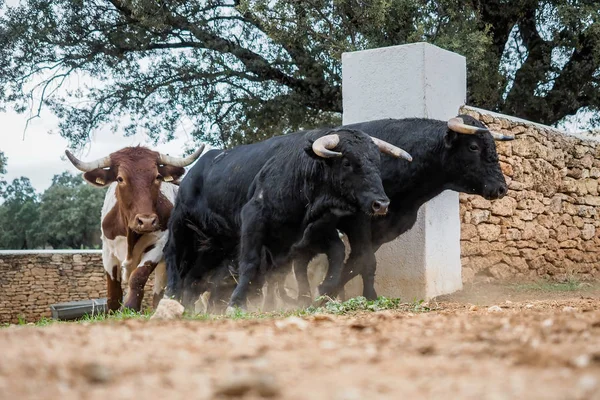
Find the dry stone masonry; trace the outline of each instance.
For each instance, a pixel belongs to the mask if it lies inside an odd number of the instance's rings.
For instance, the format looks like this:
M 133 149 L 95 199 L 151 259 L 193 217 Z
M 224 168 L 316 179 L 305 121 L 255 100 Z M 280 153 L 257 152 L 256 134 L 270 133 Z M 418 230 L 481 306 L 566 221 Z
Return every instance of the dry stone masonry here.
M 485 113 L 465 107 L 460 111 L 471 115 L 496 130 L 516 135 L 516 140 L 508 142 L 497 142 L 500 163 L 509 187 L 508 195 L 501 200 L 489 201 L 478 196 L 460 195 L 461 241 L 461 252 L 464 282 L 469 282 L 479 277 L 488 277 L 494 279 L 521 279 L 545 277 L 560 279 L 573 275 L 583 279 L 599 278 L 600 272 L 600 218 L 598 211 L 600 200 L 598 184 L 600 176 L 600 143 L 594 140 L 575 137 L 547 127 Z
M 66 252 L 17 253 L 0 253 L 0 323 L 17 323 L 20 318 L 28 322 L 36 321 L 43 317 L 51 317 L 49 305 L 63 302 L 94 299 L 106 297 L 106 281 L 100 252 L 75 252 L 70 253 Z M 152 280 L 148 281 L 145 292 L 144 304 L 152 299 Z

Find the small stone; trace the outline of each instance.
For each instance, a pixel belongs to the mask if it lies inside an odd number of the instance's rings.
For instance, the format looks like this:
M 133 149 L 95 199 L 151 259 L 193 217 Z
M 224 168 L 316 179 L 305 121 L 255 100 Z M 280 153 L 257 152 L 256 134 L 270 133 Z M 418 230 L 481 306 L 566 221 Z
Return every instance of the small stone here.
M 394 319 L 397 315 L 396 313 L 390 310 L 381 310 L 383 311 L 378 311 L 373 314 L 377 317 L 377 318 L 385 320 L 390 319 Z
M 591 375 L 584 375 L 579 379 L 578 383 L 578 387 L 585 392 L 588 392 L 593 390 L 597 387 L 598 383 L 598 379 L 595 377 Z
M 579 368 L 583 368 L 587 367 L 590 363 L 590 357 L 587 355 L 583 354 L 581 355 L 576 357 L 571 360 L 571 364 L 576 367 Z
M 562 310 L 562 312 L 566 312 L 569 313 L 574 312 L 578 309 L 570 306 L 565 306 Z
M 318 321 L 333 321 L 334 319 L 331 315 L 325 314 L 317 314 L 313 315 L 313 320 Z
M 503 312 L 502 308 L 498 307 L 500 306 L 495 305 L 490 307 L 486 310 L 489 312 Z
M 81 370 L 83 375 L 90 383 L 99 384 L 108 382 L 111 378 L 112 374 L 111 370 L 107 367 L 103 365 L 96 362 L 91 362 L 83 366 Z
M 478 309 L 479 308 L 475 305 L 473 305 L 469 307 L 469 311 L 477 311 Z
M 149 319 L 154 320 L 171 320 L 180 318 L 184 312 L 184 307 L 178 302 L 174 300 L 170 299 L 161 299 L 156 309 L 154 315 Z
M 526 303 L 525 308 L 530 309 L 534 307 L 534 305 L 532 304 L 527 304 Z
M 553 324 L 553 319 L 550 319 L 550 318 L 543 321 L 542 320 L 542 324 L 541 324 L 543 328 L 550 328 Z
M 506 300 L 505 303 L 506 304 L 510 305 L 511 303 L 512 305 L 512 301 L 508 300 Z
M 227 397 L 242 397 L 247 393 L 254 389 L 261 397 L 274 397 L 280 393 L 280 388 L 273 376 L 265 374 L 235 373 L 230 373 L 226 379 L 218 384 L 215 390 L 215 394 Z
M 300 330 L 304 330 L 308 327 L 309 323 L 305 320 L 301 318 L 295 316 L 291 316 L 287 318 L 282 320 L 275 321 L 275 326 L 279 329 L 284 329 L 290 327 L 296 328 Z
M 337 346 L 335 342 L 327 340 L 323 341 L 319 344 L 319 346 L 320 348 L 324 350 L 331 350 L 336 348 Z

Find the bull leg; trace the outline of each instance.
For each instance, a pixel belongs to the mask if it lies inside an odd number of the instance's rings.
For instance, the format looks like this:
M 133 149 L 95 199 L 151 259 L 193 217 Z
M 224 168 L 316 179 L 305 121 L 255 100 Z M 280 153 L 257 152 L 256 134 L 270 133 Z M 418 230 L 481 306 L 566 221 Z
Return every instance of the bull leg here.
M 149 261 L 139 267 L 131 274 L 129 282 L 129 290 L 124 305 L 124 307 L 131 309 L 137 312 L 141 311 L 141 305 L 144 294 L 144 287 L 150 275 L 158 265 Z
M 155 270 L 153 292 L 153 308 L 156 308 L 160 301 L 164 296 L 167 278 L 166 273 L 166 265 L 163 261 L 157 265 Z
M 369 300 L 373 300 L 377 299 L 377 294 L 374 287 L 374 282 L 376 270 L 376 259 L 374 253 L 369 254 L 365 255 L 363 263 L 362 277 L 363 283 L 363 296 Z
M 372 245 L 371 230 L 359 229 L 370 221 L 368 220 L 355 222 L 353 226 L 348 226 L 343 228 L 344 233 L 346 233 L 350 245 L 351 251 L 350 256 L 342 271 L 342 275 L 337 292 L 339 293 L 350 280 L 359 274 L 363 276 L 363 295 L 369 299 L 376 299 L 377 296 L 374 287 L 374 280 L 376 265 L 375 250 Z
M 163 256 L 163 250 L 168 237 L 166 232 L 156 239 L 152 246 L 147 246 L 142 242 L 143 238 L 141 239 L 143 251 L 140 262 L 129 278 L 128 291 L 124 306 L 135 311 L 140 311 L 144 293 L 144 287 L 150 275 L 159 263 L 164 263 Z M 160 283 L 156 290 L 162 290 L 164 283 Z
M 339 237 L 335 229 L 330 236 L 325 242 L 329 244 L 329 247 L 326 251 L 328 259 L 328 269 L 326 277 L 319 287 L 319 297 L 324 295 L 330 297 L 335 296 L 336 290 L 340 285 L 342 275 L 342 271 L 344 267 L 345 251 L 345 247 L 343 242 Z
M 261 252 L 264 242 L 264 221 L 261 221 L 260 209 L 255 203 L 249 202 L 243 208 L 241 213 L 242 217 L 241 239 L 238 283 L 233 293 L 228 307 L 228 311 L 236 307 L 246 308 L 247 295 L 251 282 L 256 279 L 261 263 Z
M 121 266 L 122 274 L 122 279 L 123 283 L 127 284 L 131 275 L 134 270 L 134 249 L 136 244 L 140 238 L 140 235 L 132 231 L 128 230 L 127 235 L 127 250 L 126 259 L 122 262 Z
M 119 279 L 118 266 L 114 265 L 112 269 L 112 274 L 106 272 L 107 286 L 107 304 L 108 310 L 114 312 L 118 310 L 121 304 L 123 294 L 121 286 L 121 283 Z
M 312 302 L 312 295 L 310 287 L 310 283 L 308 277 L 308 265 L 313 255 L 305 251 L 300 254 L 294 261 L 293 268 L 295 277 L 296 277 L 298 289 L 298 295 L 297 300 L 300 306 L 309 306 Z
M 267 280 L 266 288 L 264 294 L 264 299 L 262 309 L 264 311 L 271 311 L 275 310 L 276 306 L 275 301 L 275 296 L 276 294 L 275 287 L 277 284 L 275 281 L 275 276 L 270 276 Z
M 102 252 L 102 260 L 107 282 L 107 304 L 108 310 L 113 312 L 118 310 L 123 299 L 123 293 L 121 285 L 119 266 L 120 264 L 119 260 L 109 251 L 108 246 L 103 245 Z

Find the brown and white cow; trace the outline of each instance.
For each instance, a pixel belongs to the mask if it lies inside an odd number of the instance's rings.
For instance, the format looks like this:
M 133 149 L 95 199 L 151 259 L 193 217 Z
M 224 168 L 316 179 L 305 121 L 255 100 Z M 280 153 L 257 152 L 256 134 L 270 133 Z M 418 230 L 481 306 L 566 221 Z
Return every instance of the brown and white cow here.
M 168 237 L 167 225 L 178 189 L 178 181 L 185 171 L 184 167 L 194 162 L 203 152 L 203 145 L 190 156 L 183 158 L 170 157 L 144 147 L 130 147 L 124 148 L 105 157 L 91 162 L 80 161 L 67 150 L 66 155 L 76 168 L 84 172 L 83 176 L 86 181 L 97 187 L 109 186 L 104 201 L 101 217 L 102 243 L 102 259 L 106 273 L 108 294 L 107 301 L 109 310 L 115 311 L 119 308 L 123 295 L 121 283 L 128 285 L 128 292 L 123 305 L 136 311 L 140 310 L 144 292 L 144 287 L 150 274 L 155 270 L 154 295 L 153 303 L 155 307 L 161 297 L 166 283 L 166 274 L 163 249 Z

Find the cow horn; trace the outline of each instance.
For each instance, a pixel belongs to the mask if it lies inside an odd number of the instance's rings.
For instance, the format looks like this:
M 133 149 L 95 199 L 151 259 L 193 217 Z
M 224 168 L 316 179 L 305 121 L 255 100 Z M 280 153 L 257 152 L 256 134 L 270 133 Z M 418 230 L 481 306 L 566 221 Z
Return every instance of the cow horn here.
M 455 117 L 448 121 L 448 128 L 453 131 L 458 133 L 467 134 L 490 133 L 495 140 L 507 141 L 508 140 L 513 140 L 515 136 L 510 136 L 495 132 L 491 131 L 487 128 L 478 127 L 465 124 L 463 119 L 459 117 Z
M 205 145 L 203 143 L 194 153 L 184 158 L 174 157 L 160 153 L 160 157 L 159 161 L 161 165 L 169 165 L 177 167 L 185 167 L 189 165 L 195 161 L 200 156 L 204 149 Z
M 314 141 L 312 145 L 312 149 L 314 153 L 321 157 L 325 158 L 338 157 L 342 156 L 342 152 L 331 151 L 331 149 L 335 148 L 338 144 L 340 140 L 339 135 L 335 134 L 330 134 L 321 137 Z
M 84 162 L 76 158 L 69 150 L 65 150 L 65 154 L 74 166 L 78 169 L 83 172 L 88 172 L 98 168 L 105 168 L 111 165 L 110 155 L 90 162 Z
M 372 137 L 371 138 L 378 147 L 381 152 L 392 156 L 398 158 L 402 158 L 409 161 L 412 161 L 412 157 L 409 153 L 404 150 L 385 141 Z

